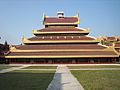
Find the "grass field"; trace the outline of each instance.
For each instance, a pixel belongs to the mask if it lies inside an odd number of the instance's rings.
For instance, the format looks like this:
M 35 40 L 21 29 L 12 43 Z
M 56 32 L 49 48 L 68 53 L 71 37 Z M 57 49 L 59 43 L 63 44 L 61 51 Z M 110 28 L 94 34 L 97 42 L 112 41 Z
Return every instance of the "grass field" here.
M 73 70 L 75 71 L 71 71 L 74 76 L 75 76 L 85 89 L 86 90 L 120 90 L 120 70 L 114 70 L 116 71 L 110 70 L 101 70 L 103 71 L 99 70 L 91 71 L 90 70 L 86 71 L 88 70 L 83 71 L 77 70 Z
M 27 67 L 22 69 L 56 69 L 58 67 L 56 66 L 31 66 Z
M 6 66 L 0 65 L 0 70 L 5 69 L 7 69 L 13 67 L 18 67 L 16 66 Z
M 54 72 L 56 71 L 41 71 L 39 70 L 35 71 L 37 70 L 33 71 L 29 70 L 23 71 L 17 70 L 19 71 L 13 71 L 8 73 L 0 74 L 0 90 L 46 90 L 46 89 L 53 78 Z
M 97 66 L 68 66 L 69 69 L 73 69 L 86 68 L 120 68 L 120 66 L 112 65 L 101 65 Z

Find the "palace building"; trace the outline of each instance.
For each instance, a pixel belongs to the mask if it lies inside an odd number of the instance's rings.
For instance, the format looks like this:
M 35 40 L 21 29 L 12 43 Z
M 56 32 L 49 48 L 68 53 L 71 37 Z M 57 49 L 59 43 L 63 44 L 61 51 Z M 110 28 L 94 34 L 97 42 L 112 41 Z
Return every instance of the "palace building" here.
M 118 61 L 119 54 L 116 51 L 112 46 L 110 47 L 100 44 L 100 39 L 93 37 L 92 37 L 88 35 L 90 32 L 89 28 L 79 28 L 78 25 L 80 22 L 80 20 L 79 15 L 74 16 L 70 17 L 66 17 L 63 12 L 58 12 L 56 17 L 52 17 L 46 16 L 44 15 L 43 23 L 45 27 L 41 29 L 37 30 L 33 30 L 32 32 L 34 35 L 34 37 L 28 38 L 22 38 L 23 45 L 11 45 L 10 48 L 9 52 L 4 56 L 5 60 L 7 60 L 8 63 L 113 63 L 117 61 Z M 2 55 L 1 58 L 3 58 Z

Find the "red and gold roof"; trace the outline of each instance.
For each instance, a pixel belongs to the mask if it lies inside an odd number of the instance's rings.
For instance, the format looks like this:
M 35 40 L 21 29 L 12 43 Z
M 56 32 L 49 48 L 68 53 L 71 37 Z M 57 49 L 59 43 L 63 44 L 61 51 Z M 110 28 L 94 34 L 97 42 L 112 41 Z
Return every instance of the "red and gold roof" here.
M 119 57 L 118 53 L 111 47 L 109 47 L 98 44 L 100 41 L 99 39 L 86 35 L 89 34 L 89 29 L 77 28 L 77 23 L 78 25 L 80 21 L 78 16 L 72 17 L 49 17 L 45 16 L 43 21 L 44 25 L 52 25 L 52 27 L 45 26 L 45 28 L 38 30 L 33 30 L 33 35 L 34 33 L 35 37 L 29 38 L 23 38 L 22 40 L 24 44 L 25 45 L 11 46 L 11 49 L 8 55 L 4 56 L 7 58 L 97 58 L 102 57 L 100 58 L 107 57 Z M 62 27 L 65 25 L 73 25 L 73 27 Z M 59 27 L 55 27 L 56 25 L 61 26 Z
M 79 24 L 80 22 L 79 17 L 76 16 L 72 17 L 65 17 L 61 18 L 57 17 L 51 17 L 45 16 L 44 19 L 43 23 L 45 24 L 43 25 L 62 25 L 67 24 L 65 25 L 70 24 L 68 25 L 73 24 Z
M 78 35 L 82 34 L 86 34 L 85 35 L 89 34 L 90 30 L 89 29 L 77 28 L 73 27 L 75 28 L 71 27 L 73 28 L 62 28 L 58 27 L 60 28 L 45 28 L 38 30 L 33 30 L 33 34 L 36 35 L 43 35 L 48 34 L 46 35 L 51 34 L 78 34 L 76 35 L 80 34 Z
M 10 53 L 5 57 L 8 58 L 84 58 L 82 57 L 86 58 L 91 57 L 91 58 L 95 57 L 93 58 L 102 57 L 118 57 L 117 53 L 113 51 L 113 49 L 108 47 L 96 44 L 70 44 L 72 45 L 66 44 L 53 44 L 47 45 L 48 44 L 44 45 L 29 45 L 17 46 L 11 47 Z

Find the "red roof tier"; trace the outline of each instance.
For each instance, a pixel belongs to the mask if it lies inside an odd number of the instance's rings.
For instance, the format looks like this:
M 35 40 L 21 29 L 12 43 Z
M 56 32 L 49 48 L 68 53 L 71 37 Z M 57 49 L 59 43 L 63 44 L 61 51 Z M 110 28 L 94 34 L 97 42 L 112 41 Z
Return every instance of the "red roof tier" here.
M 53 24 L 58 23 L 73 23 L 73 24 L 79 21 L 79 18 L 77 17 L 65 17 L 61 18 L 55 17 L 47 17 L 45 18 L 44 19 L 44 23 L 47 23 L 45 24 L 50 23 L 55 23 Z
M 94 38 L 85 36 L 37 36 L 35 37 L 30 38 L 27 40 L 35 41 L 39 41 L 52 40 L 52 41 L 57 40 L 96 40 Z
M 115 40 L 117 38 L 113 37 L 107 37 L 108 40 Z
M 28 45 L 16 46 L 16 49 L 25 50 L 51 50 L 64 49 L 105 49 L 106 47 L 96 44 L 69 44 L 71 45 L 67 44 L 51 44 L 45 45 L 47 44 L 43 45 Z
M 120 48 L 120 43 L 115 43 L 115 48 Z
M 62 32 L 60 31 L 64 32 L 71 31 L 77 32 L 75 31 L 84 31 L 86 29 L 76 28 L 44 28 L 37 31 L 42 32 Z
M 107 37 L 107 41 L 117 41 L 117 38 L 115 37 Z
M 113 56 L 118 56 L 115 52 L 111 51 L 96 51 L 98 52 L 94 51 L 74 51 L 70 52 L 72 51 L 68 51 L 66 52 L 13 52 L 9 53 L 8 57 L 9 56 L 30 56 L 28 57 L 35 56 L 40 56 L 38 57 L 44 56 L 45 59 L 47 55 L 48 56 L 50 57 L 59 56 L 67 56 L 65 57 L 69 56 L 68 57 L 76 56 L 80 57 L 85 56 L 83 57 L 87 56 L 85 57 L 89 56 L 92 56 L 97 55 L 97 57 L 104 57 L 106 54 L 108 58 L 110 55 L 110 57 Z

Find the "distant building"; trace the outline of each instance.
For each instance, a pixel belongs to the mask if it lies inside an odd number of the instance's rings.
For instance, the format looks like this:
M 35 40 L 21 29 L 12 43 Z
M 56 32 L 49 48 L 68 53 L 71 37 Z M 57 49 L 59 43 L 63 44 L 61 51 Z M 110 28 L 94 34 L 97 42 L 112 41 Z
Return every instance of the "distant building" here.
M 119 60 L 118 57 L 119 57 L 118 53 L 114 50 L 114 48 L 104 45 L 100 44 L 100 39 L 95 38 L 88 35 L 90 31 L 89 32 L 89 28 L 79 28 L 78 25 L 80 22 L 79 15 L 68 17 L 64 16 L 64 12 L 58 12 L 56 17 L 54 17 L 44 16 L 43 24 L 45 25 L 45 28 L 43 28 L 39 30 L 33 30 L 33 34 L 36 36 L 29 38 L 25 38 L 25 36 L 22 40 L 24 45 L 18 45 L 10 46 L 10 50 L 9 52 L 5 57 L 9 63 L 111 63 L 115 62 Z
M 118 43 L 114 43 L 113 46 L 118 53 L 119 55 L 119 61 L 120 59 L 120 42 Z
M 5 43 L 3 44 L 0 43 L 0 63 L 7 63 L 5 57 L 5 56 L 9 51 L 9 46 L 5 40 Z
M 111 47 L 115 49 L 119 55 L 119 62 L 120 60 L 120 36 L 110 36 L 112 37 L 108 36 L 110 37 L 106 36 L 104 37 L 100 37 L 99 39 L 101 40 L 101 44 L 106 45 L 106 46 Z
M 103 36 L 105 37 L 99 37 L 99 39 L 100 39 L 102 44 L 107 45 L 109 45 L 107 46 L 114 44 L 112 43 L 116 43 L 120 42 L 120 36 L 110 36 L 112 37 L 108 36 Z

